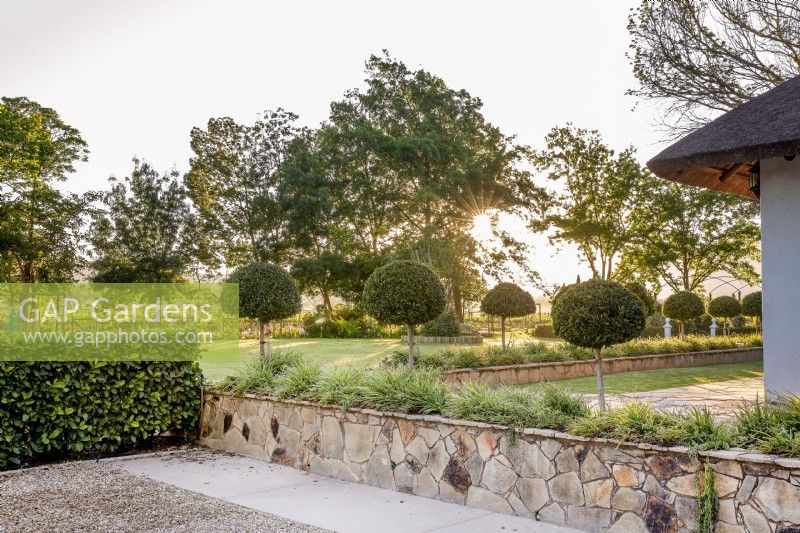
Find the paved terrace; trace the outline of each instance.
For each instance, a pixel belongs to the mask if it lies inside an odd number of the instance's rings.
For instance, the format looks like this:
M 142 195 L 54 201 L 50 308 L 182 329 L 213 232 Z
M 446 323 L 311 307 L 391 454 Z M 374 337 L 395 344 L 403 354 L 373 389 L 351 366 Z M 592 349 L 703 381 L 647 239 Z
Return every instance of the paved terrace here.
M 694 407 L 707 407 L 720 419 L 728 418 L 740 407 L 744 404 L 751 404 L 764 399 L 764 391 L 763 378 L 755 377 L 706 384 L 664 389 L 646 392 L 607 395 L 606 401 L 609 407 L 616 407 L 630 401 L 642 401 L 652 404 L 655 408 L 675 412 Z M 593 394 L 584 394 L 584 398 L 595 406 L 598 398 Z

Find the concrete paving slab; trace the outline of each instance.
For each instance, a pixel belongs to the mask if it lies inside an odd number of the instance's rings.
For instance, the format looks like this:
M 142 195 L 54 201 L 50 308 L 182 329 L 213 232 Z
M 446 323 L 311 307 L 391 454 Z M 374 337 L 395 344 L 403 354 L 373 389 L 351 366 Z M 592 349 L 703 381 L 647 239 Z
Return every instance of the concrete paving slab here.
M 446 533 L 469 532 L 569 533 L 575 530 L 538 522 L 534 520 L 495 513 L 355 483 L 341 481 L 310 474 L 291 468 L 263 462 L 255 459 L 215 452 L 200 447 L 176 453 L 118 461 L 117 466 L 129 472 L 253 509 L 334 531 L 349 533 L 401 532 L 405 533 L 442 532 Z
M 247 457 L 218 453 L 200 447 L 186 452 L 153 455 L 141 458 L 132 457 L 116 464 L 129 472 L 145 476 L 151 479 L 218 498 L 227 499 L 234 496 L 309 483 L 327 478 Z

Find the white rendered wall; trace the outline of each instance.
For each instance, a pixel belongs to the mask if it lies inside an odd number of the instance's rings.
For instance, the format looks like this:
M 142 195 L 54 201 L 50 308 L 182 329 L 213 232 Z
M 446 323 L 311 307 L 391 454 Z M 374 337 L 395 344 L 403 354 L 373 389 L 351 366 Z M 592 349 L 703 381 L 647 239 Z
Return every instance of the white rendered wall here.
M 761 181 L 762 251 L 764 358 L 765 389 L 771 396 L 784 393 L 800 393 L 800 155 L 792 161 L 786 161 L 783 157 L 761 160 Z

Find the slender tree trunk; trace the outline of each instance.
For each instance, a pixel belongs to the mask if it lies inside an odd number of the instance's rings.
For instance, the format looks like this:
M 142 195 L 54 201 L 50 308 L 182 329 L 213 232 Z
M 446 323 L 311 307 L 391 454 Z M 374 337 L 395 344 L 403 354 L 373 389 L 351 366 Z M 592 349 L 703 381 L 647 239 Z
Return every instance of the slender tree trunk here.
M 684 336 L 684 331 L 685 333 L 684 325 L 684 321 L 680 321 L 679 326 L 679 335 L 682 339 Z
M 452 286 L 452 293 L 454 308 L 455 315 L 459 325 L 464 322 L 463 309 L 463 304 L 461 292 L 459 285 L 454 283 Z
M 414 365 L 414 346 L 415 342 L 414 335 L 413 326 L 409 324 L 406 325 L 407 330 L 408 350 L 408 355 L 407 366 L 409 370 L 413 369 Z
M 265 360 L 265 325 L 263 321 L 259 319 L 258 323 L 259 329 L 259 350 L 260 360 L 263 367 Z
M 502 349 L 504 350 L 506 349 L 505 336 L 505 317 L 501 316 L 501 341 Z
M 593 351 L 595 359 L 595 368 L 598 397 L 598 406 L 600 413 L 605 413 L 604 381 L 601 354 L 601 348 L 593 348 Z

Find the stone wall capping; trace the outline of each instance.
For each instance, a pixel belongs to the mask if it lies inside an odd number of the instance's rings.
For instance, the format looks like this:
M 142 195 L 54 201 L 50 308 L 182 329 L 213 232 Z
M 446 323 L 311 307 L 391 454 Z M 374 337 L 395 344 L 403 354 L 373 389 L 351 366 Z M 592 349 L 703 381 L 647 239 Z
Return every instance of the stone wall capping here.
M 199 442 L 217 450 L 241 454 L 327 476 L 474 507 L 538 519 L 591 531 L 644 531 L 646 524 L 663 525 L 666 530 L 682 533 L 696 530 L 695 497 L 699 471 L 697 457 L 712 464 L 720 505 L 719 531 L 775 531 L 800 527 L 800 458 L 777 457 L 739 448 L 691 453 L 688 447 L 625 442 L 604 438 L 587 438 L 549 429 L 533 428 L 512 429 L 517 438 L 508 438 L 510 428 L 500 425 L 449 419 L 442 416 L 383 412 L 372 409 L 348 409 L 295 400 L 277 400 L 266 395 L 204 391 Z

